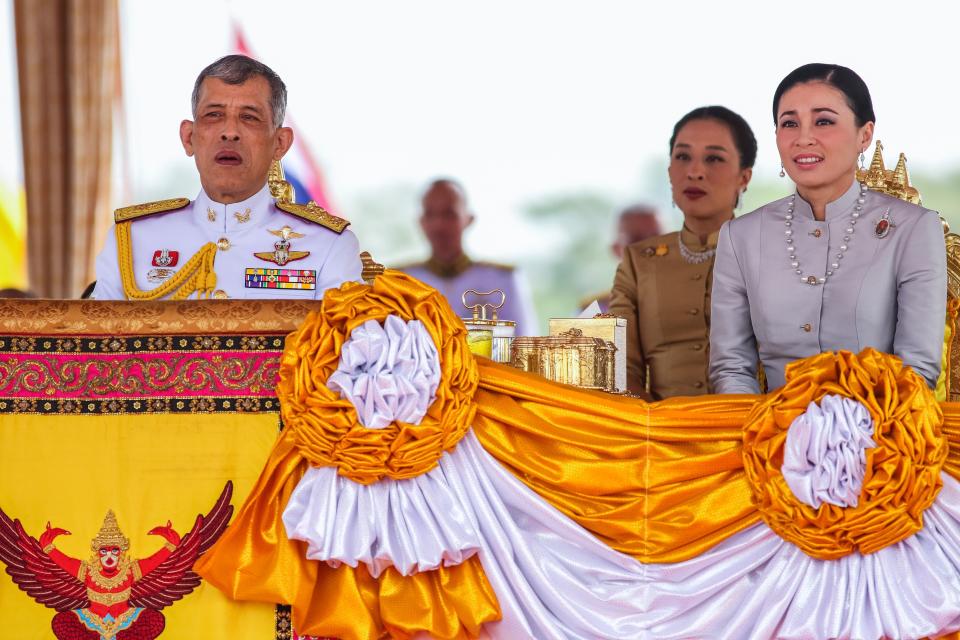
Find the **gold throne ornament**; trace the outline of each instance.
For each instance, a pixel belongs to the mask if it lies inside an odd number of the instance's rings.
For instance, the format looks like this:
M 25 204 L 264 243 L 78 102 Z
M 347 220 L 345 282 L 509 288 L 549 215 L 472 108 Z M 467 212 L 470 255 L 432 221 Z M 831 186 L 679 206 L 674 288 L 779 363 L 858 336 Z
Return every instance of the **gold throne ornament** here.
M 866 170 L 858 169 L 856 176 L 857 180 L 863 183 L 869 188 L 918 205 L 922 204 L 920 193 L 911 185 L 906 165 L 906 157 L 904 153 L 900 153 L 896 168 L 892 170 L 886 170 L 882 154 L 883 148 L 882 142 L 878 140 L 875 147 L 875 151 L 870 166 Z

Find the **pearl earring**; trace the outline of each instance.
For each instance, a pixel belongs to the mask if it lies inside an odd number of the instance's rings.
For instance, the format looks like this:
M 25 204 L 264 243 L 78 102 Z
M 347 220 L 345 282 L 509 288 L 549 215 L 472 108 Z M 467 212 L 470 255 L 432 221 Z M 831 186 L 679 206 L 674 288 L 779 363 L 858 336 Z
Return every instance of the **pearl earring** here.
M 864 171 L 865 169 L 864 163 L 865 161 L 865 157 L 863 152 L 861 151 L 860 155 L 859 156 L 859 167 L 860 171 Z
M 779 173 L 779 177 L 783 178 L 786 175 L 785 170 L 782 163 L 781 164 L 781 169 Z

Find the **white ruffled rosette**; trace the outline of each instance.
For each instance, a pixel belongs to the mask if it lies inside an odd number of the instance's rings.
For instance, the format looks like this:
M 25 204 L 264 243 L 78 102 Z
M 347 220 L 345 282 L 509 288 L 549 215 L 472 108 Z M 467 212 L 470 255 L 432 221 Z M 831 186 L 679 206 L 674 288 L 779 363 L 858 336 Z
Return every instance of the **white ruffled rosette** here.
M 866 407 L 852 399 L 832 394 L 823 396 L 819 405 L 811 401 L 806 411 L 794 419 L 787 433 L 784 456 L 781 472 L 790 489 L 798 499 L 814 508 L 818 508 L 824 502 L 843 507 L 857 507 L 866 467 L 866 449 L 874 447 L 872 419 Z
M 395 420 L 415 424 L 420 422 L 435 399 L 440 379 L 439 355 L 435 343 L 420 321 L 414 320 L 406 322 L 394 315 L 389 315 L 383 325 L 372 319 L 354 329 L 341 348 L 339 365 L 327 381 L 327 386 L 351 402 L 357 410 L 360 423 L 369 429 L 382 429 Z
M 416 478 L 401 481 L 386 479 L 371 485 L 361 485 L 339 475 L 334 467 L 309 468 L 292 495 L 283 516 L 289 537 L 308 542 L 308 558 L 325 561 L 334 567 L 344 563 L 354 567 L 364 563 L 375 578 L 391 565 L 404 575 L 461 563 L 479 548 L 478 535 L 465 516 L 465 509 L 450 489 L 440 466 Z M 439 357 L 436 345 L 420 321 L 413 320 L 406 322 L 392 314 L 382 324 L 372 319 L 354 329 L 341 348 L 339 365 L 326 384 L 355 406 L 360 423 L 368 429 L 381 429 L 395 421 L 419 424 L 435 399 L 440 379 Z

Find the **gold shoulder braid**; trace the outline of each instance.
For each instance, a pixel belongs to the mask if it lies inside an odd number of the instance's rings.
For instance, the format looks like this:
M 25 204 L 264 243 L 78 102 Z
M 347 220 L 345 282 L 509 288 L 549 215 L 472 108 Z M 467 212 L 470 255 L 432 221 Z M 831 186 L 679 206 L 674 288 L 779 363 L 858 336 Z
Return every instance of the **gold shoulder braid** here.
M 191 201 L 186 198 L 176 198 L 140 204 L 116 209 L 114 213 L 114 218 L 116 223 L 124 222 L 159 213 L 177 210 L 186 207 Z
M 119 267 L 124 291 L 128 300 L 157 300 L 171 294 L 172 300 L 184 300 L 197 291 L 199 298 L 209 298 L 216 287 L 217 278 L 214 269 L 214 263 L 217 252 L 216 244 L 209 242 L 204 245 L 168 280 L 152 290 L 144 291 L 137 287 L 134 275 L 130 220 L 115 224 Z
M 278 200 L 275 204 L 277 208 L 283 211 L 305 220 L 321 225 L 339 234 L 350 224 L 348 221 L 331 214 L 311 200 L 306 205 L 289 202 L 285 202 Z

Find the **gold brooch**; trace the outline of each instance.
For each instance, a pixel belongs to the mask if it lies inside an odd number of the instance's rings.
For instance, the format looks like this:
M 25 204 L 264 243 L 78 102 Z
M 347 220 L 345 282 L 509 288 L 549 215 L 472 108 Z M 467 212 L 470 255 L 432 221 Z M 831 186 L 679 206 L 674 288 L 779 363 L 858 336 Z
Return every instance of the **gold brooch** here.
M 655 254 L 657 256 L 664 256 L 668 254 L 669 250 L 667 244 L 661 244 L 656 247 Z
M 215 222 L 217 217 L 217 213 L 211 208 L 208 207 L 207 212 L 207 216 L 209 221 L 211 222 Z
M 237 211 L 233 214 L 236 219 L 238 223 L 245 223 L 249 221 L 251 217 L 251 209 L 247 208 L 244 212 Z

